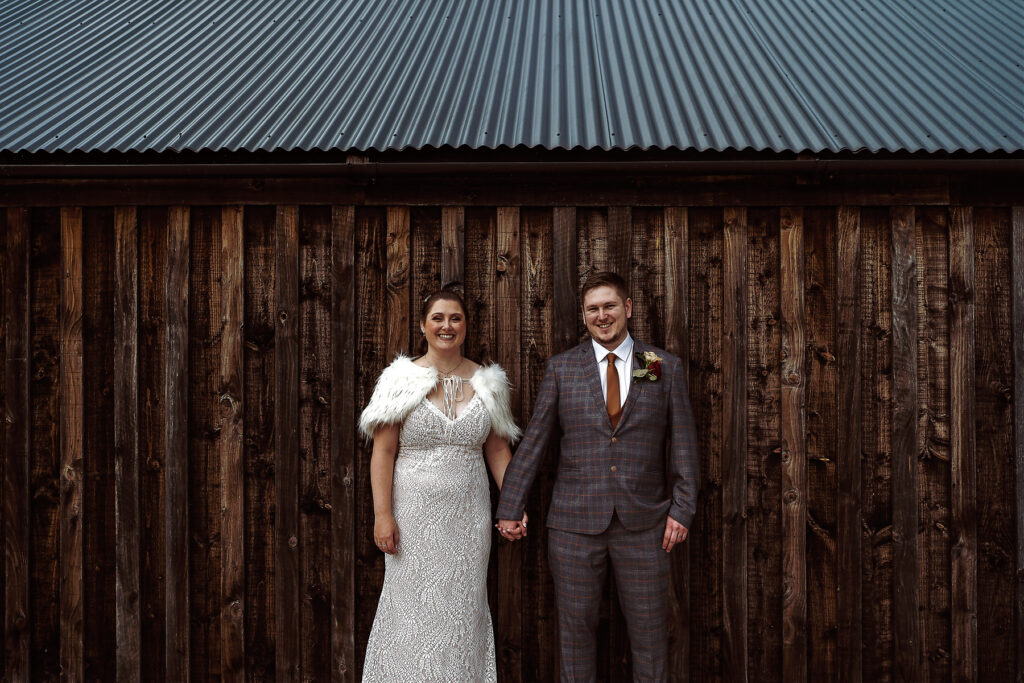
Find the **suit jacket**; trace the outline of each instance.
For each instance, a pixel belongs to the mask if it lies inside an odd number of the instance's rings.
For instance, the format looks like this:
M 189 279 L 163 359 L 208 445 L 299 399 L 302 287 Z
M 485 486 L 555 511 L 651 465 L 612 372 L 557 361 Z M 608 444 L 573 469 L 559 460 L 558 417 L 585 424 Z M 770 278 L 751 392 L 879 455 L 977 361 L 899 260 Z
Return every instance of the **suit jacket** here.
M 549 359 L 526 433 L 506 471 L 496 516 L 500 519 L 521 519 L 529 490 L 539 470 L 552 438 L 560 437 L 558 468 L 546 526 L 582 534 L 599 534 L 609 526 L 614 511 L 628 530 L 648 529 L 668 515 L 688 528 L 694 515 L 699 475 L 699 453 L 684 371 L 679 358 L 635 339 L 633 353 L 653 351 L 663 358 L 660 378 L 653 382 L 645 379 L 632 381 L 618 425 L 613 431 L 602 393 L 597 360 L 589 338 L 583 344 Z

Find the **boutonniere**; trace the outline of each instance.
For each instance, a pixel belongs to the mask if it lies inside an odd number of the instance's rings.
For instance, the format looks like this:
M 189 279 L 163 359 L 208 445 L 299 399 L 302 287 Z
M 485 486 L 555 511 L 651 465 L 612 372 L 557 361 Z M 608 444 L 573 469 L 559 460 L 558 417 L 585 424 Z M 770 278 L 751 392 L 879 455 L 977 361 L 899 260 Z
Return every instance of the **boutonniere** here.
M 633 382 L 644 379 L 654 382 L 660 379 L 662 358 L 652 351 L 634 353 L 639 369 L 632 370 Z

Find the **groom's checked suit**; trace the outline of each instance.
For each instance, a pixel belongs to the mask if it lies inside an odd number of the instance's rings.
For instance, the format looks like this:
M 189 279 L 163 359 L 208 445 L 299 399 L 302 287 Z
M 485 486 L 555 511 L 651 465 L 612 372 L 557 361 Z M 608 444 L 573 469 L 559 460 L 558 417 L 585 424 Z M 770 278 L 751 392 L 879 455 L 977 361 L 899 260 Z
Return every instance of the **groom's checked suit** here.
M 560 437 L 558 469 L 548 514 L 549 554 L 559 611 L 561 680 L 565 681 L 595 681 L 596 631 L 600 599 L 609 561 L 613 568 L 630 639 L 636 680 L 666 680 L 666 605 L 668 597 L 669 563 L 662 541 L 669 517 L 688 528 L 695 511 L 699 463 L 696 437 L 682 362 L 677 357 L 636 340 L 624 366 L 629 381 L 615 428 L 606 403 L 607 381 L 602 383 L 602 348 L 590 339 L 548 361 L 529 426 L 504 476 L 497 516 L 501 520 L 521 519 L 527 495 L 552 440 Z M 651 351 L 662 359 L 657 379 L 634 379 L 631 372 L 644 364 L 635 354 Z

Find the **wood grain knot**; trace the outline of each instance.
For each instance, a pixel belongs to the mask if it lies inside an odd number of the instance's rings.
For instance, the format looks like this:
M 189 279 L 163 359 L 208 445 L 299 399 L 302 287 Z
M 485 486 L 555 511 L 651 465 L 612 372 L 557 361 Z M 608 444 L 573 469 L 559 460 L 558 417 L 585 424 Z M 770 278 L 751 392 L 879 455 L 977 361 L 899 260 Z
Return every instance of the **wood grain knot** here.
M 279 314 L 279 319 L 281 323 L 283 323 L 287 320 L 288 316 L 287 311 L 281 311 Z
M 799 492 L 795 489 L 789 489 L 783 493 L 783 500 L 787 505 L 791 505 L 796 503 L 799 499 Z
M 297 547 L 297 537 L 293 535 L 289 537 L 288 544 L 289 548 L 293 548 Z

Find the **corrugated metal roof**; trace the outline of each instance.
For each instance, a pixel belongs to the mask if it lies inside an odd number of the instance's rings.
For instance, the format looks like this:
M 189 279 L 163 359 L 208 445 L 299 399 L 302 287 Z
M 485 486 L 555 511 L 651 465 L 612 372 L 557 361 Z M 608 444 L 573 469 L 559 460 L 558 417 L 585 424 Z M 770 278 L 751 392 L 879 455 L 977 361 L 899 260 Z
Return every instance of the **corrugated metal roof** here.
M 0 5 L 0 151 L 380 150 L 450 146 L 474 148 L 525 147 L 557 148 L 814 151 L 1019 151 L 1024 145 L 1024 0 L 902 2 L 889 0 L 288 0 L 8 0 Z

